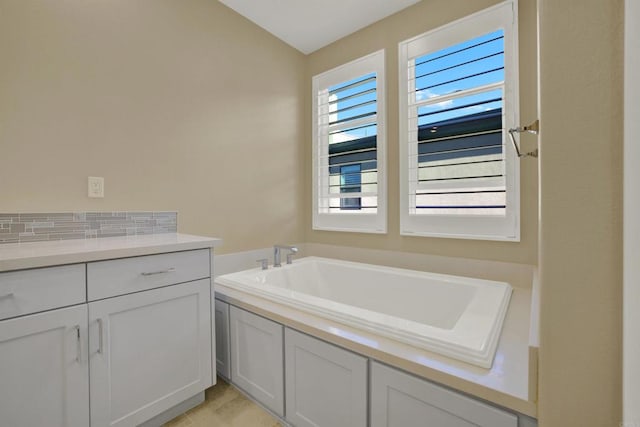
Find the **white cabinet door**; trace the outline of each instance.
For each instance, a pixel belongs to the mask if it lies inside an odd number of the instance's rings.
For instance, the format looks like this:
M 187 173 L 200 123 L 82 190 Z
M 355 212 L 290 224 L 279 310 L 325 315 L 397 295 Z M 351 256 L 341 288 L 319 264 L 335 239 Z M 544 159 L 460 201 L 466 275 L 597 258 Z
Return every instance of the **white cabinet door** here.
M 371 368 L 371 427 L 432 427 L 518 427 L 518 420 L 516 415 L 501 410 L 400 371 L 372 361 Z
M 93 302 L 89 304 L 91 399 L 91 426 L 135 426 L 197 394 L 212 384 L 211 333 L 211 310 L 210 279 L 206 279 Z
M 88 396 L 89 386 L 87 352 L 87 305 L 81 305 L 8 320 L 0 321 L 0 425 L 15 427 L 49 426 L 54 427 L 85 427 L 89 425 L 89 405 Z
M 229 326 L 229 304 L 216 299 L 215 302 L 215 317 L 216 367 L 217 373 L 227 379 L 231 379 L 230 364 Z
M 231 356 L 232 382 L 241 388 L 278 415 L 284 416 L 283 357 L 283 326 L 279 324 L 232 306 L 230 310 Z
M 297 427 L 365 427 L 367 423 L 367 359 L 343 349 L 287 328 L 285 332 L 285 363 L 287 420 Z

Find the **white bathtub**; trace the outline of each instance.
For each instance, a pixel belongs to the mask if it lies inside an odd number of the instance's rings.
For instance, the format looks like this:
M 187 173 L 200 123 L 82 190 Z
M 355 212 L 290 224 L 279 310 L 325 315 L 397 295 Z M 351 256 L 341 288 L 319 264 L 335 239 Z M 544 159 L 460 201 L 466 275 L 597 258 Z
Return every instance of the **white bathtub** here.
M 216 283 L 253 294 L 358 328 L 362 329 L 485 368 L 491 367 L 510 298 L 512 289 L 507 283 L 394 268 L 315 257 L 296 259 L 293 264 L 267 270 L 253 269 L 220 276 L 215 279 Z

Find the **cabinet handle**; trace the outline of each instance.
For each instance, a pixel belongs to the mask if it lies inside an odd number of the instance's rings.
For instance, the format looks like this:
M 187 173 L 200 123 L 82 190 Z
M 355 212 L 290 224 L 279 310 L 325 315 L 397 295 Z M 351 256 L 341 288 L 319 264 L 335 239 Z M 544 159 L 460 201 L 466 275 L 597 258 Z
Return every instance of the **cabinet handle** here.
M 141 275 L 144 276 L 149 276 L 161 274 L 171 273 L 176 271 L 177 270 L 173 267 L 163 270 L 156 271 L 150 272 L 142 272 Z
M 76 339 L 76 361 L 81 364 L 81 343 L 80 328 L 79 324 L 74 327 L 76 334 L 77 341 Z
M 0 300 L 5 299 L 11 298 L 15 295 L 14 294 L 12 291 L 11 293 L 3 294 L 5 295 L 0 295 Z
M 97 319 L 99 330 L 98 329 L 99 336 L 99 340 L 98 338 L 99 343 L 99 347 L 98 348 L 97 353 L 102 354 L 103 352 L 103 320 L 100 318 Z

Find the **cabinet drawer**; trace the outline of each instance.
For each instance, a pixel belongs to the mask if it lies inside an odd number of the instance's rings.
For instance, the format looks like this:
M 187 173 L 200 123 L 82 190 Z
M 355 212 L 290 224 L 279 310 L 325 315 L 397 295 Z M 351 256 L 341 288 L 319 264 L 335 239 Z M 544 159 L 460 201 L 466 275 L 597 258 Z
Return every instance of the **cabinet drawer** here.
M 87 267 L 87 289 L 89 301 L 116 296 L 209 277 L 210 253 L 208 249 L 197 250 L 153 255 L 96 262 L 89 263 Z
M 85 273 L 85 264 L 70 265 L 0 273 L 0 319 L 8 318 L 86 302 Z

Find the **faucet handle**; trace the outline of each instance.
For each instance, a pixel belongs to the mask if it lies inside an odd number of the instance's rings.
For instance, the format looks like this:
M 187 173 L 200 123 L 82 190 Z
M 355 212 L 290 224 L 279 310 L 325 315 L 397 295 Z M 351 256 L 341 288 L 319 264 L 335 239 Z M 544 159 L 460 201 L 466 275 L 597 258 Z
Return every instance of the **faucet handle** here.
M 268 268 L 268 258 L 264 258 L 262 259 L 256 260 L 257 263 L 260 263 L 262 271 L 263 270 L 267 270 Z
M 286 263 L 288 264 L 292 264 L 292 260 L 294 255 L 297 253 L 297 248 L 293 248 L 296 249 L 295 251 L 292 250 L 291 252 L 287 253 L 286 258 Z

